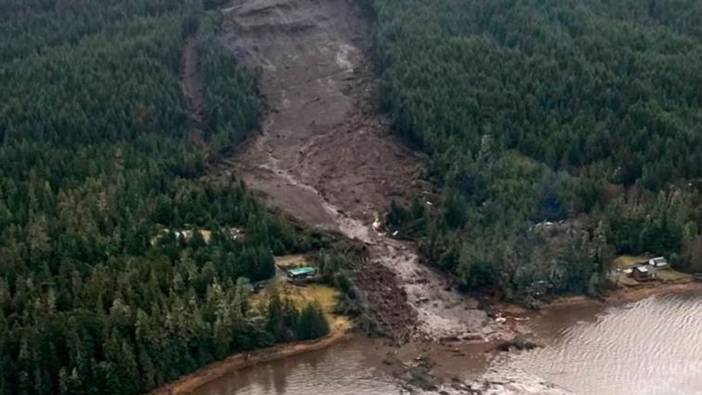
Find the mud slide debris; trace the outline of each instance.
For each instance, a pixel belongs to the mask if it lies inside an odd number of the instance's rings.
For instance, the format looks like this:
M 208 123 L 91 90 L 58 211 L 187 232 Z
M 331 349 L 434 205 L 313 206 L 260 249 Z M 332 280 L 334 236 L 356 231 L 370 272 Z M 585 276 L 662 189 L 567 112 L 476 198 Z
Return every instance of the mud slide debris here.
M 481 332 L 486 337 L 495 332 L 484 312 L 478 309 L 476 301 L 457 292 L 447 277 L 421 264 L 412 244 L 395 240 L 373 229 L 374 215 L 385 211 L 392 198 L 404 201 L 430 188 L 420 178 L 425 169 L 421 158 L 397 141 L 389 132 L 390 120 L 377 113 L 375 75 L 369 58 L 371 38 L 369 21 L 355 2 L 343 0 L 244 0 L 235 2 L 224 10 L 224 31 L 221 40 L 240 62 L 261 71 L 261 90 L 266 102 L 263 127 L 259 134 L 246 143 L 233 160 L 234 170 L 251 188 L 264 193 L 272 204 L 312 226 L 339 231 L 366 244 L 370 256 L 364 267 L 355 274 L 355 282 L 363 291 L 370 314 L 386 332 L 402 342 L 414 338 L 459 338 Z

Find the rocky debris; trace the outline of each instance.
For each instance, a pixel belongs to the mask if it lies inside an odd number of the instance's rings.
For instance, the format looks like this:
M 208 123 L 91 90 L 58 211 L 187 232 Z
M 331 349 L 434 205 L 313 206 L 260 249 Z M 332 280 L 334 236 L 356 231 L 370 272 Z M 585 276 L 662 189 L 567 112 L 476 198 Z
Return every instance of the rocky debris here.
M 446 336 L 439 338 L 439 343 L 453 343 L 457 342 L 464 343 L 478 342 L 483 343 L 487 341 L 485 334 L 479 333 L 469 332 L 465 332 L 467 333 Z
M 369 318 L 379 330 L 401 344 L 415 339 L 431 348 L 439 343 L 482 341 L 513 337 L 511 319 L 501 324 L 489 318 L 474 299 L 455 290 L 457 285 L 446 274 L 420 263 L 414 244 L 384 236 L 382 226 L 373 226 L 375 214 L 384 212 L 392 198 L 405 203 L 425 191 L 427 208 L 437 199 L 428 192 L 433 188 L 420 178 L 428 172 L 421 156 L 405 147 L 390 132 L 391 120 L 377 112 L 376 78 L 371 59 L 372 27 L 356 2 L 345 0 L 243 0 L 224 10 L 221 40 L 239 62 L 259 71 L 261 93 L 265 100 L 261 131 L 238 147 L 229 169 L 220 169 L 222 173 L 238 175 L 253 190 L 263 193 L 270 204 L 311 227 L 340 232 L 367 247 L 367 257 L 352 274 L 352 279 Z M 487 376 L 474 383 L 454 382 L 441 384 L 431 371 L 431 362 L 423 358 L 404 364 L 390 355 L 383 364 L 400 371 L 398 375 L 410 393 L 467 394 L 518 393 L 518 377 Z M 187 85 L 185 95 L 197 101 L 202 92 L 196 85 Z M 551 387 L 527 376 L 525 390 Z M 183 60 L 190 69 L 184 76 L 196 76 L 196 63 L 189 58 Z M 192 105 L 193 119 L 202 118 L 202 106 Z
M 468 381 L 455 377 L 445 381 L 432 374 L 433 361 L 424 356 L 420 356 L 407 363 L 400 362 L 395 355 L 387 355 L 387 364 L 396 368 L 395 375 L 401 383 L 402 393 L 413 394 L 466 395 L 520 395 L 527 394 L 550 395 L 572 395 L 571 393 L 538 377 L 525 372 L 512 370 L 508 371 L 492 369 L 477 379 Z
M 430 372 L 434 364 L 428 357 L 421 355 L 406 363 L 401 362 L 394 353 L 386 356 L 387 364 L 393 366 L 394 370 L 393 374 L 398 380 L 403 391 L 410 394 L 423 393 L 431 393 L 433 394 L 445 392 L 444 387 L 438 378 Z
M 415 361 L 407 367 L 403 377 L 406 389 L 412 389 L 417 388 L 423 391 L 438 391 L 439 387 L 437 382 L 437 378 L 431 374 L 431 369 L 433 365 L 432 361 L 426 357 L 420 356 L 415 359 Z
M 369 317 L 383 334 L 389 336 L 399 344 L 403 344 L 411 339 L 416 323 L 416 313 L 407 302 L 407 293 L 398 284 L 395 273 L 383 265 L 378 265 L 367 259 L 353 274 L 352 279 L 356 287 L 362 290 L 365 308 Z
M 532 340 L 525 336 L 519 335 L 510 340 L 503 341 L 497 344 L 495 348 L 498 351 L 504 352 L 508 352 L 514 350 L 522 351 L 523 350 L 530 350 L 543 347 L 543 345 Z
M 235 171 L 251 188 L 266 195 L 269 203 L 312 227 L 341 232 L 350 239 L 358 239 L 368 246 L 368 259 L 351 276 L 370 317 L 380 331 L 392 337 L 400 344 L 414 338 L 431 342 L 451 338 L 474 341 L 493 340 L 502 331 L 478 308 L 475 299 L 456 291 L 457 285 L 447 274 L 422 264 L 412 243 L 385 236 L 377 214 L 384 212 L 392 199 L 407 203 L 414 197 L 432 189 L 421 177 L 427 173 L 425 161 L 392 136 L 390 118 L 378 113 L 376 77 L 371 59 L 372 27 L 356 2 L 344 0 L 244 0 L 225 11 L 221 40 L 241 64 L 260 70 L 261 92 L 266 101 L 261 131 L 240 147 L 233 162 Z M 426 195 L 427 202 L 435 198 Z
M 491 395 L 520 395 L 527 394 L 550 395 L 572 395 L 572 393 L 561 388 L 538 377 L 525 372 L 512 369 L 508 371 L 494 369 L 489 371 L 476 381 L 468 384 L 472 394 Z

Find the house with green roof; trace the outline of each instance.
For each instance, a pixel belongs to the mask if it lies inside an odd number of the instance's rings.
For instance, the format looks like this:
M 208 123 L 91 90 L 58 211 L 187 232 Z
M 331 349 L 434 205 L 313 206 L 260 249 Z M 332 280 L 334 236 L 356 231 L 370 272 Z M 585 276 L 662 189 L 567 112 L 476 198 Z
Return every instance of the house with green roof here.
M 313 267 L 306 266 L 302 267 L 294 268 L 287 270 L 287 274 L 290 279 L 295 280 L 303 280 L 308 279 L 314 277 L 317 273 L 317 269 Z

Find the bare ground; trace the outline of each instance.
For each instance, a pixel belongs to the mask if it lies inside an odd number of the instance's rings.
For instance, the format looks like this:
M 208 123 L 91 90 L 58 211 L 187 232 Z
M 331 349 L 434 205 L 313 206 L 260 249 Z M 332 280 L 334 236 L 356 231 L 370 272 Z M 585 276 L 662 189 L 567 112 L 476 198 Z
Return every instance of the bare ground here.
M 431 188 L 421 177 L 425 170 L 423 158 L 397 141 L 390 133 L 390 120 L 377 112 L 375 74 L 370 60 L 371 26 L 362 11 L 351 0 L 237 0 L 224 10 L 223 42 L 241 63 L 261 71 L 261 90 L 266 102 L 262 130 L 242 147 L 232 160 L 233 170 L 250 188 L 262 192 L 273 205 L 311 226 L 337 231 L 366 243 L 370 256 L 364 268 L 356 273 L 354 281 L 363 291 L 369 313 L 385 332 L 402 342 L 415 338 L 489 338 L 495 331 L 485 313 L 477 308 L 476 301 L 454 290 L 454 285 L 441 273 L 420 264 L 413 244 L 394 240 L 373 230 L 370 225 L 376 217 L 385 211 L 391 199 L 404 201 Z
M 188 113 L 193 125 L 188 137 L 191 143 L 204 146 L 204 134 L 206 127 L 206 119 L 204 105 L 204 89 L 199 64 L 199 57 L 197 51 L 196 38 L 190 38 L 186 43 L 182 51 L 181 58 L 181 68 L 182 72 L 181 81 L 181 89 L 185 100 Z

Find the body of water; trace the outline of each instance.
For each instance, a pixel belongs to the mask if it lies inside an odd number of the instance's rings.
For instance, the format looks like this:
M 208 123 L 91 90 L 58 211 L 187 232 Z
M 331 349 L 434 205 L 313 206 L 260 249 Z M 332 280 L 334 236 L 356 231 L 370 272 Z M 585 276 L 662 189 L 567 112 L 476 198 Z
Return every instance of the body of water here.
M 648 395 L 689 395 L 702 394 L 702 294 L 696 293 L 656 296 L 636 302 L 606 307 L 561 308 L 547 311 L 532 322 L 532 329 L 545 343 L 545 347 L 517 355 L 510 360 L 507 366 L 518 368 L 541 377 L 577 394 Z
M 511 355 L 496 369 L 504 371 L 506 376 L 518 370 L 543 379 L 571 392 L 586 395 L 702 395 L 702 292 L 652 297 L 636 302 L 610 306 L 581 306 L 550 309 L 531 319 L 530 327 L 544 344 L 543 348 Z M 273 394 L 300 395 L 315 394 L 356 395 L 399 394 L 401 386 L 385 363 L 388 353 L 397 352 L 377 340 L 355 338 L 330 348 L 248 368 L 202 388 L 196 395 L 254 395 Z M 398 353 L 400 359 L 407 360 L 417 353 L 428 355 L 437 363 L 436 369 L 442 376 L 458 377 L 465 380 L 478 376 L 484 366 L 484 348 L 460 349 L 436 345 L 403 354 L 402 349 Z
M 380 341 L 361 338 L 354 338 L 323 350 L 315 351 L 247 368 L 201 388 L 196 395 L 252 395 L 273 394 L 300 395 L 319 394 L 354 395 L 397 394 L 399 388 L 393 379 L 383 368 L 384 347 Z

